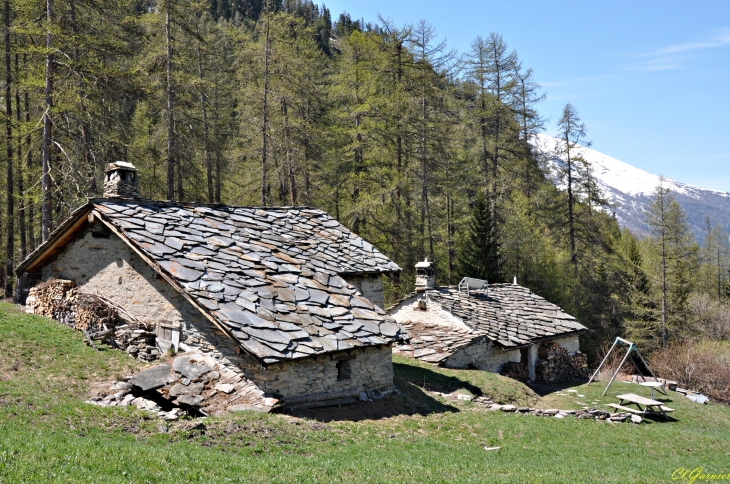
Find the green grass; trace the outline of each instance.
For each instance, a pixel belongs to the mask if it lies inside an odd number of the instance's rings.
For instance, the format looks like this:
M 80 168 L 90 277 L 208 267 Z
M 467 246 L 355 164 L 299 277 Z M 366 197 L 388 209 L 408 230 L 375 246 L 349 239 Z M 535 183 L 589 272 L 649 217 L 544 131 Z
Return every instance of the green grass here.
M 132 408 L 99 408 L 83 403 L 93 382 L 113 380 L 139 364 L 118 351 L 96 351 L 83 345 L 79 333 L 42 318 L 20 314 L 13 306 L 0 304 L 0 482 L 388 482 L 668 482 L 674 469 L 702 467 L 706 472 L 730 472 L 730 408 L 711 404 L 705 407 L 678 396 L 671 402 L 676 422 L 635 425 L 517 415 L 486 411 L 483 406 L 431 397 L 423 388 L 441 391 L 459 391 L 490 395 L 497 401 L 536 405 L 545 408 L 579 408 L 577 401 L 611 403 L 619 392 L 647 393 L 637 385 L 615 384 L 607 397 L 601 397 L 603 384 L 574 387 L 586 398 L 550 394 L 541 399 L 520 384 L 496 375 L 475 371 L 439 369 L 403 358 L 394 358 L 397 384 L 403 393 L 373 403 L 314 412 L 310 416 L 329 416 L 321 421 L 287 415 L 237 414 L 203 420 L 204 428 L 190 428 L 192 422 L 180 422 L 161 433 L 162 422 Z M 344 420 L 337 416 L 349 412 L 360 417 Z M 499 445 L 500 451 L 484 450 Z

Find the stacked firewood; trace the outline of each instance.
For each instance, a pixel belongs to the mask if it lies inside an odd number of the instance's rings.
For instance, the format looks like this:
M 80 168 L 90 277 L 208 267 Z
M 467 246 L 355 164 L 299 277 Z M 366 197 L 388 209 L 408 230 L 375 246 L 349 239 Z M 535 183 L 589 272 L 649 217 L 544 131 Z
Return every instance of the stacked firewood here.
M 54 319 L 66 325 L 85 333 L 89 344 L 93 341 L 105 341 L 112 346 L 126 351 L 131 356 L 142 361 L 152 361 L 160 357 L 160 352 L 156 345 L 156 334 L 145 324 L 103 296 L 80 292 L 72 280 L 50 279 L 31 288 L 26 303 L 26 312 L 40 315 Z
M 99 296 L 79 292 L 72 280 L 50 279 L 31 288 L 26 305 L 26 312 L 37 314 L 52 318 L 68 326 L 91 334 L 110 330 L 120 322 L 116 310 Z
M 555 343 L 541 345 L 538 350 L 538 360 L 535 366 L 536 379 L 542 381 L 550 383 L 562 382 L 586 378 L 587 374 L 587 359 L 585 355 L 579 353 L 572 357 L 566 350 Z
M 529 374 L 528 369 L 526 363 L 508 362 L 504 364 L 500 373 L 504 376 L 525 382 L 529 379 Z
M 26 312 L 52 318 L 54 318 L 54 314 L 58 312 L 59 307 L 63 306 L 66 299 L 66 295 L 68 291 L 75 287 L 75 282 L 68 280 L 54 279 L 50 279 L 39 284 L 30 289 L 26 302 Z

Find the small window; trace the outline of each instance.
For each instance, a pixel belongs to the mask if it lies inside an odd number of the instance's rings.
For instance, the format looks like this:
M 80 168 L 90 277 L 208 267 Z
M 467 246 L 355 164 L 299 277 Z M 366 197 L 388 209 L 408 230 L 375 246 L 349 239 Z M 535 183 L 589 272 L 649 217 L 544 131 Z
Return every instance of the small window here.
M 177 352 L 180 341 L 181 329 L 181 322 L 172 322 L 165 320 L 158 322 L 157 329 L 157 345 L 163 352 L 166 351 L 172 347 Z
M 351 380 L 351 366 L 350 364 L 352 360 L 341 360 L 336 362 L 337 374 L 337 381 Z

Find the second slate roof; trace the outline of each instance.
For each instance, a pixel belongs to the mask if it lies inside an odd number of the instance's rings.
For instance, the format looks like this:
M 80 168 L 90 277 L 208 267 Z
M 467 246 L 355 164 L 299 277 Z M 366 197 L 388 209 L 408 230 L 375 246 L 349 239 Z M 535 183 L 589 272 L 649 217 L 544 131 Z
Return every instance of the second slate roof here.
M 589 330 L 572 316 L 566 313 L 558 306 L 533 293 L 527 288 L 514 284 L 490 284 L 486 294 L 481 291 L 472 291 L 470 295 L 455 288 L 445 288 L 428 291 L 427 297 L 463 321 L 469 328 L 485 333 L 487 337 L 506 349 L 528 345 L 537 340 L 553 338 Z
M 197 304 L 202 307 L 229 331 L 245 349 L 267 363 L 300 358 L 358 347 L 388 344 L 405 336 L 405 330 L 343 279 L 341 275 L 400 271 L 399 267 L 376 249 L 322 211 L 306 207 L 254 208 L 130 200 L 93 199 L 90 203 L 106 222 L 110 223 L 170 275 Z
M 404 327 L 408 332 L 410 338 L 394 347 L 394 353 L 433 363 L 438 363 L 467 346 L 488 339 L 507 350 L 522 347 L 542 340 L 551 339 L 587 331 L 586 327 L 560 308 L 522 286 L 511 284 L 491 284 L 486 294 L 482 291 L 462 292 L 453 287 L 430 290 L 425 293 L 428 299 L 464 322 L 468 329 L 460 329 L 443 325 L 403 322 Z

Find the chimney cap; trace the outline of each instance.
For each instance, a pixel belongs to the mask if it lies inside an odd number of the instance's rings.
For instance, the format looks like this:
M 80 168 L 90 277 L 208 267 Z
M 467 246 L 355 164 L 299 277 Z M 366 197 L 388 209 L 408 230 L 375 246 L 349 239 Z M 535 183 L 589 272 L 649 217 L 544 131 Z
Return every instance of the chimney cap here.
M 415 266 L 417 269 L 420 268 L 429 268 L 433 266 L 433 262 L 429 262 L 427 258 L 425 258 L 424 261 L 417 262 Z
M 116 161 L 111 163 L 107 167 L 106 172 L 122 169 L 120 170 L 137 171 L 136 167 L 132 164 L 128 162 L 120 161 Z

